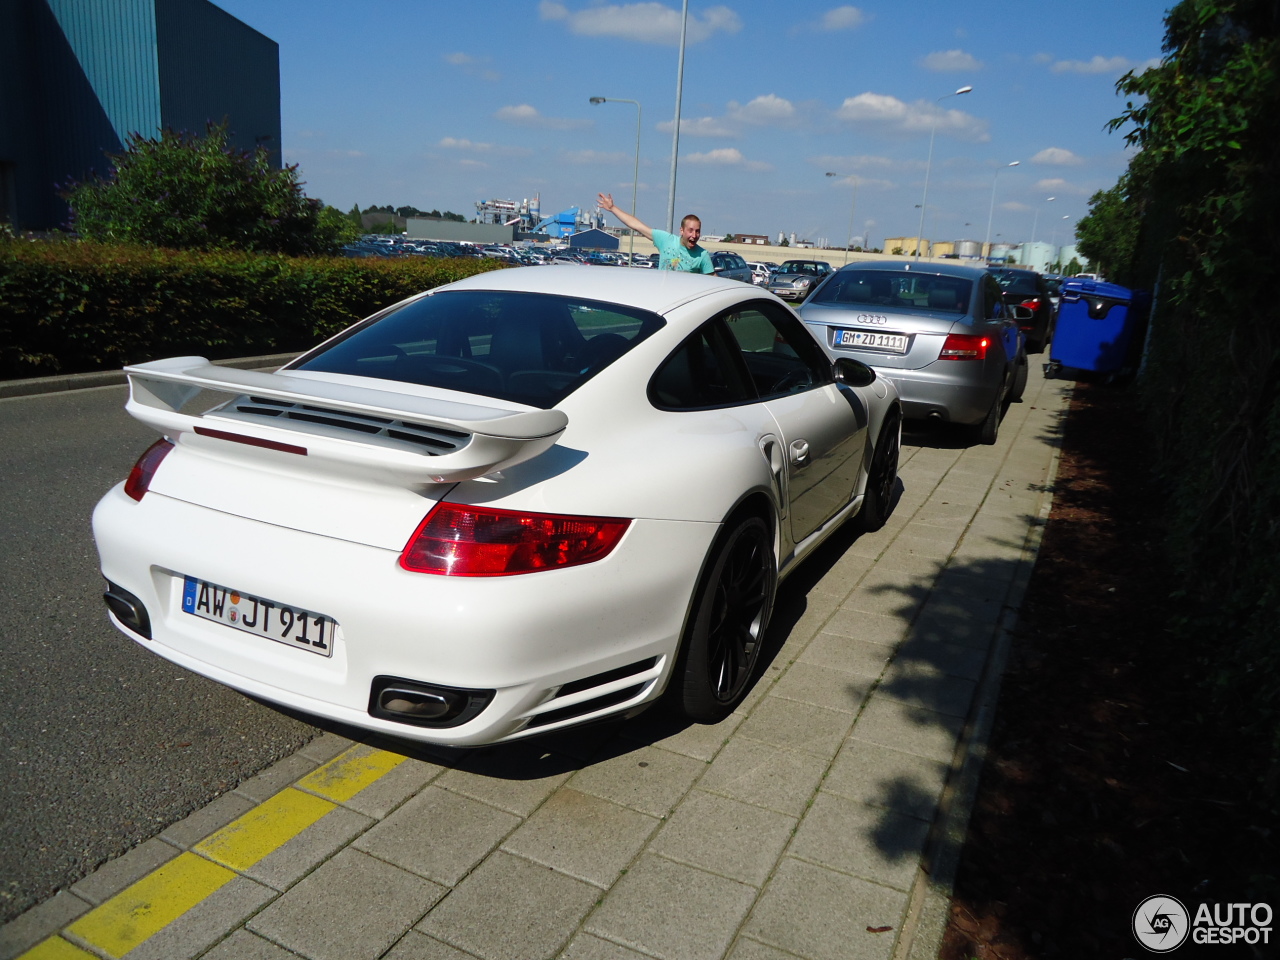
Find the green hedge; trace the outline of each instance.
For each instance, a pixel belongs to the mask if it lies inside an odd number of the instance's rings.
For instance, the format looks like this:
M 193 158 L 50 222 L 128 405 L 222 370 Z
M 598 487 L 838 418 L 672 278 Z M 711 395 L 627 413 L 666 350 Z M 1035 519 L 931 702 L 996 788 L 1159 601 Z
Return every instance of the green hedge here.
M 495 260 L 405 258 L 394 260 L 290 257 L 232 252 L 203 253 L 76 242 L 0 241 L 0 380 L 90 371 L 177 355 L 200 355 L 216 359 L 300 350 L 384 307 L 423 290 L 502 266 Z

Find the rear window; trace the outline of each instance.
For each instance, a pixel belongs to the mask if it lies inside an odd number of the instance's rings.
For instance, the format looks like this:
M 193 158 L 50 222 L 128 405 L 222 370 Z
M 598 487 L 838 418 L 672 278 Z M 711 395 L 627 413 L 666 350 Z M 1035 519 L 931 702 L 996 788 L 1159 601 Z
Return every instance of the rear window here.
M 811 303 L 843 304 L 882 307 L 898 310 L 913 310 L 967 314 L 972 297 L 973 282 L 966 278 L 894 271 L 859 270 L 840 272 L 826 282 L 810 299 Z
M 780 273 L 799 275 L 820 275 L 824 272 L 820 263 L 809 261 L 786 261 L 778 271 Z
M 1035 275 L 1022 273 L 1001 273 L 997 272 L 996 277 L 1004 291 L 1008 293 L 1035 295 L 1038 291 Z
M 444 388 L 549 409 L 666 323 L 654 313 L 614 304 L 540 294 L 484 291 L 449 291 L 421 298 L 379 319 L 358 326 L 295 369 L 360 376 Z

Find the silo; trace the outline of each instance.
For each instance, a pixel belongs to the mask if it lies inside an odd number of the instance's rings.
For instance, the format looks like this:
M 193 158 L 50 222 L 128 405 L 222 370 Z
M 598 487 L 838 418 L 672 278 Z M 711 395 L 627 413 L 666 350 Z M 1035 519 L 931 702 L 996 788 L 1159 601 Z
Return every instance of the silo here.
M 994 244 L 991 249 L 989 257 L 992 261 L 1003 262 L 1012 256 L 1016 256 L 1018 248 L 1017 245 L 1007 244 Z
M 975 259 L 981 257 L 982 251 L 982 243 L 972 240 L 955 240 L 953 251 L 956 257 L 966 259 Z

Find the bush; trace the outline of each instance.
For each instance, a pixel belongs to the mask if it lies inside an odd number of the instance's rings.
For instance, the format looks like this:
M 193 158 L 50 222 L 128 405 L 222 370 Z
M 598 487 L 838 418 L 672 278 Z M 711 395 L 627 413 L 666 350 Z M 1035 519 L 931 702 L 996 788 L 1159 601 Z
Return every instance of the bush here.
M 174 355 L 200 355 L 215 359 L 303 350 L 363 317 L 425 289 L 503 266 L 493 259 L 392 259 L 295 258 L 228 251 L 206 253 L 90 243 L 35 243 L 0 239 L 0 379 L 102 370 Z

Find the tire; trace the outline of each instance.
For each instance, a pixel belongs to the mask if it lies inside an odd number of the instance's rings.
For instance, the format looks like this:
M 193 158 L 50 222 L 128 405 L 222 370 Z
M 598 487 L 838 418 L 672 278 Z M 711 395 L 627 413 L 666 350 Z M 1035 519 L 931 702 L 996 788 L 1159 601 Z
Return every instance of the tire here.
M 976 442 L 986 445 L 993 445 L 997 442 L 1005 392 L 1002 388 L 997 394 L 989 411 L 984 419 L 972 429 Z
M 711 551 L 682 642 L 680 657 L 676 666 L 680 713 L 697 723 L 715 723 L 728 717 L 749 691 L 772 609 L 777 580 L 772 530 L 759 516 L 749 516 L 731 520 Z
M 1029 362 L 1027 356 L 1027 351 L 1019 351 L 1019 355 L 1015 364 L 1014 379 L 1008 398 L 1010 403 L 1021 402 L 1024 395 L 1029 373 Z
M 858 532 L 865 533 L 877 531 L 884 526 L 892 512 L 894 504 L 893 495 L 897 480 L 901 438 L 901 417 L 895 409 L 888 414 L 882 426 L 872 458 L 862 505 L 855 521 Z

